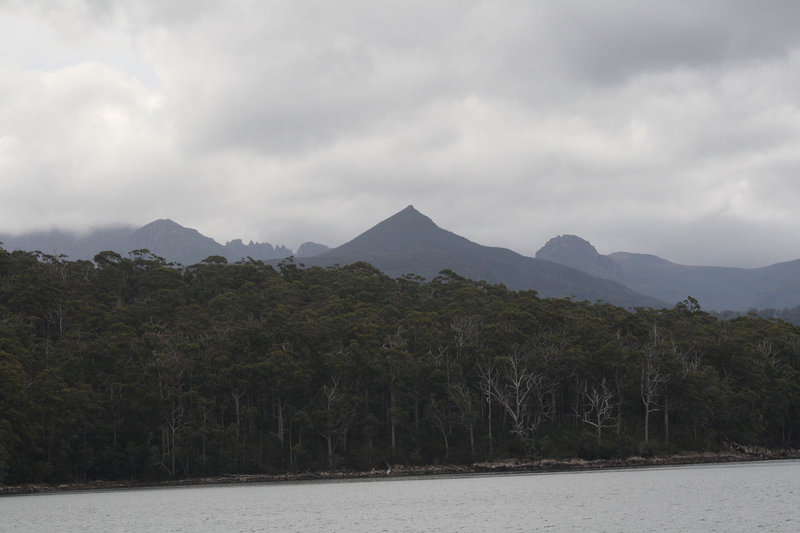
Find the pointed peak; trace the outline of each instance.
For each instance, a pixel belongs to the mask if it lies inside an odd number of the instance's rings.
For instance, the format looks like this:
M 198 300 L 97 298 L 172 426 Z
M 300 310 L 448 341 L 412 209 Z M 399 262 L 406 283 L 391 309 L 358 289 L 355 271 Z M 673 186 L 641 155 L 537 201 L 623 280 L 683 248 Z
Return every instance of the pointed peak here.
M 415 209 L 413 205 L 408 205 L 407 207 L 398 212 L 394 215 L 392 216 L 407 215 L 405 216 L 412 215 L 422 215 L 419 211 Z
M 398 251 L 405 253 L 412 249 L 417 251 L 430 248 L 441 249 L 445 242 L 466 240 L 440 228 L 428 217 L 416 210 L 411 204 L 333 251 L 340 253 L 373 253 L 377 251 L 394 253 Z
M 400 227 L 418 231 L 420 230 L 438 228 L 438 226 L 429 218 L 414 208 L 412 204 L 405 208 L 394 215 L 386 219 L 373 228 Z
M 416 209 L 415 209 L 413 205 L 408 206 L 387 219 L 386 220 L 400 219 L 407 220 L 422 220 L 431 221 L 431 219 Z

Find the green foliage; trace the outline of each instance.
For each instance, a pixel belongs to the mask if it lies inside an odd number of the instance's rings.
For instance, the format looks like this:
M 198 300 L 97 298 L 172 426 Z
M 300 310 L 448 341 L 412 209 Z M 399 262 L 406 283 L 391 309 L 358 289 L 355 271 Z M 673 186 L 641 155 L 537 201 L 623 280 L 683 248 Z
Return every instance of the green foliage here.
M 98 254 L 93 261 L 72 262 L 38 253 L 7 252 L 0 247 L 0 483 L 77 481 L 87 479 L 157 479 L 207 475 L 338 468 L 379 469 L 398 463 L 468 462 L 513 457 L 534 460 L 545 457 L 611 458 L 721 448 L 728 442 L 797 448 L 800 416 L 800 329 L 790 323 L 751 316 L 724 322 L 702 311 L 691 297 L 672 309 L 627 311 L 610 305 L 540 298 L 532 291 L 516 292 L 444 271 L 429 283 L 412 275 L 393 280 L 367 263 L 322 269 L 285 261 L 276 268 L 252 260 L 229 264 L 217 257 L 186 267 L 172 265 L 142 249 L 125 258 L 110 251 Z

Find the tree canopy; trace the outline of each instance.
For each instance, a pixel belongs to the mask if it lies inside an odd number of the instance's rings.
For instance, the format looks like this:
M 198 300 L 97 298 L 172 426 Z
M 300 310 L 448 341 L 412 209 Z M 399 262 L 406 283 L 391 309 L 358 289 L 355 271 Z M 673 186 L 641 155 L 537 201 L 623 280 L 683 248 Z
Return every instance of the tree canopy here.
M 447 270 L 429 282 L 412 275 L 392 279 L 365 262 L 327 268 L 304 268 L 287 259 L 276 268 L 252 259 L 229 264 L 217 256 L 184 268 L 141 249 L 126 256 L 104 251 L 91 262 L 0 248 L 0 483 L 83 481 L 87 479 L 159 479 L 234 473 L 266 473 L 333 468 L 366 469 L 400 463 L 468 462 L 511 457 L 609 457 L 719 448 L 730 442 L 797 448 L 800 416 L 800 328 L 784 321 L 750 316 L 723 321 L 702 311 L 691 297 L 670 309 L 625 310 L 608 304 L 541 298 L 533 291 L 509 291 L 503 286 L 471 281 Z

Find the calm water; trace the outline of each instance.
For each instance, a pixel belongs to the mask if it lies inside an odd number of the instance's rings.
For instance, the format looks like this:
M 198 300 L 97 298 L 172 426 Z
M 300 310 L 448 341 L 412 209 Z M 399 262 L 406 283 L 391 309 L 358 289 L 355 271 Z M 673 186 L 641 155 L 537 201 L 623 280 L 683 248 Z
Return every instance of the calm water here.
M 14 496 L 0 498 L 0 531 L 25 532 L 134 531 L 219 532 L 290 531 L 659 531 L 800 531 L 800 460 L 545 474 L 528 474 L 354 481 L 235 485 Z

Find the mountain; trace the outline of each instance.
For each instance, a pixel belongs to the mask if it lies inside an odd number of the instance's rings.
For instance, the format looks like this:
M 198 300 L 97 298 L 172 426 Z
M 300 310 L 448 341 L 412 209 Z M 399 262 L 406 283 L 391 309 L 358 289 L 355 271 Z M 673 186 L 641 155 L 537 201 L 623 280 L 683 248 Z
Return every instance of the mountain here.
M 548 241 L 536 254 L 536 258 L 550 261 L 577 269 L 598 277 L 614 279 L 620 275 L 619 266 L 612 260 L 605 256 L 599 254 L 594 246 L 582 238 L 572 235 L 561 235 Z
M 303 258 L 316 256 L 326 252 L 331 249 L 327 246 L 312 242 L 306 242 L 301 244 L 297 251 L 294 255 L 298 258 Z
M 221 256 L 230 261 L 237 261 L 244 258 L 250 257 L 257 260 L 281 259 L 292 255 L 292 251 L 282 246 L 274 247 L 267 243 L 255 243 L 251 241 L 246 245 L 239 239 L 228 242 L 223 246 L 214 240 L 201 234 L 197 230 L 184 227 L 168 219 L 160 219 L 144 226 L 135 231 L 131 236 L 129 242 L 133 249 L 145 248 L 158 255 L 183 264 L 193 264 L 201 261 L 211 256 Z
M 501 283 L 514 290 L 534 289 L 543 297 L 574 297 L 580 300 L 601 300 L 625 307 L 663 307 L 665 303 L 654 298 L 641 295 L 616 282 L 591 276 L 581 271 L 548 261 L 523 256 L 508 249 L 480 245 L 439 227 L 429 218 L 412 207 L 408 207 L 346 243 L 318 256 L 302 261 L 307 266 L 322 266 L 343 265 L 365 260 L 391 277 L 397 277 L 412 273 L 431 279 L 447 268 L 466 278 L 494 283 Z
M 301 245 L 296 254 L 286 247 L 237 239 L 223 244 L 168 219 L 157 220 L 140 228 L 126 227 L 105 228 L 81 235 L 58 231 L 32 233 L 21 235 L 0 235 L 4 249 L 38 250 L 51 255 L 65 254 L 69 260 L 92 259 L 99 251 L 112 250 L 124 255 L 133 250 L 145 249 L 172 262 L 190 265 L 212 256 L 221 256 L 232 262 L 247 258 L 275 262 L 295 254 L 306 265 L 332 266 L 367 261 L 393 278 L 412 273 L 431 279 L 447 268 L 469 279 L 504 284 L 512 290 L 534 289 L 543 297 L 573 297 L 590 301 L 601 300 L 625 307 L 669 307 L 691 295 L 708 311 L 744 311 L 770 308 L 779 309 L 800 306 L 800 259 L 753 269 L 680 265 L 653 255 L 624 252 L 601 255 L 588 241 L 573 235 L 562 235 L 551 239 L 531 259 L 507 249 L 480 245 L 439 227 L 428 217 L 409 206 L 334 250 L 309 241 Z
M 188 265 L 197 263 L 211 256 L 223 256 L 229 261 L 236 261 L 249 257 L 258 260 L 282 259 L 292 255 L 292 251 L 284 246 L 273 247 L 270 243 L 255 243 L 251 241 L 246 245 L 239 238 L 223 245 L 191 228 L 187 228 L 169 219 L 159 219 L 140 228 L 124 227 L 97 230 L 81 236 L 60 231 L 30 233 L 21 235 L 0 235 L 0 241 L 5 249 L 38 250 L 48 254 L 56 255 L 65 254 L 69 260 L 91 259 L 100 251 L 111 250 L 124 255 L 133 250 L 146 249 L 168 261 Z
M 754 308 L 790 308 L 800 304 L 800 260 L 780 263 L 765 267 L 752 269 L 710 266 L 690 266 L 677 264 L 653 255 L 623 252 L 602 255 L 587 241 L 572 235 L 562 235 L 552 239 L 536 253 L 536 257 L 575 268 L 592 275 L 618 282 L 638 292 L 669 302 L 676 302 L 691 296 L 697 299 L 703 309 L 717 311 L 731 310 L 744 311 Z

